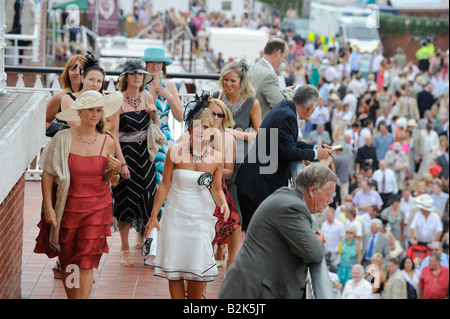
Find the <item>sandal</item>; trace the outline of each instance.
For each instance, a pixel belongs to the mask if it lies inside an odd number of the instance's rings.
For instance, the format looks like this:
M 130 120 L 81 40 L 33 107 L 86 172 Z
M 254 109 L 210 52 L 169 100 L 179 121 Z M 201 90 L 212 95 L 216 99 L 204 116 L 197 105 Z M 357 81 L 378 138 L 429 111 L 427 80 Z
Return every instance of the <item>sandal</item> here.
M 120 252 L 120 262 L 121 266 L 126 267 L 132 267 L 133 265 L 133 263 L 130 254 L 129 250 L 125 250 Z M 128 257 L 124 257 L 125 253 L 126 255 L 128 252 Z
M 56 266 L 52 268 L 52 270 L 54 275 L 54 279 L 62 279 L 61 271 L 61 267 L 58 261 L 56 261 Z
M 144 237 L 140 234 L 142 233 L 136 233 L 135 243 L 135 247 L 138 248 L 142 248 L 143 245 L 145 241 Z

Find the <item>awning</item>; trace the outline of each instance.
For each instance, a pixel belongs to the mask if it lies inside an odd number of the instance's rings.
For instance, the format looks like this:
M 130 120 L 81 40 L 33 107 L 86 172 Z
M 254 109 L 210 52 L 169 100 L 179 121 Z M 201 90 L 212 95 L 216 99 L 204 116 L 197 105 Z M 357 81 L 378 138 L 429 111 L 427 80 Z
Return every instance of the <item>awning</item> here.
M 84 10 L 84 11 L 88 10 L 89 7 L 88 0 L 72 0 L 74 1 L 70 1 L 61 3 L 54 4 L 52 8 L 55 9 L 65 9 L 70 5 L 77 5 L 79 10 Z

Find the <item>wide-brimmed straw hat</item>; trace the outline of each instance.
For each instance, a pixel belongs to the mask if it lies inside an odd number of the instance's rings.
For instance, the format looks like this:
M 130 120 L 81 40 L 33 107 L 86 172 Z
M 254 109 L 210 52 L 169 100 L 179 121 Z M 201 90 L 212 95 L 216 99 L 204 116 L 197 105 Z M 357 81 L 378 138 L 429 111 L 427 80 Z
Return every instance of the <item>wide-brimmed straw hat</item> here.
M 433 200 L 429 194 L 425 193 L 415 198 L 416 203 L 417 207 L 418 207 L 427 211 L 432 211 L 433 209 Z
M 156 47 L 151 47 L 144 50 L 144 57 L 140 58 L 139 60 L 146 62 L 164 62 L 167 66 L 173 63 L 173 60 L 167 57 L 165 57 L 165 53 L 164 49 Z
M 144 83 L 146 84 L 152 81 L 153 80 L 153 76 L 146 70 L 145 62 L 142 61 L 137 59 L 128 59 L 124 64 L 123 70 L 121 74 L 119 75 L 118 79 L 119 83 L 123 77 L 129 74 L 143 74 L 144 76 Z
M 105 118 L 109 117 L 119 110 L 123 102 L 123 97 L 122 93 L 118 92 L 112 93 L 107 95 L 103 95 L 97 91 L 91 90 L 82 93 L 79 98 L 77 98 L 73 105 L 70 109 L 62 111 L 56 114 L 57 119 L 70 122 L 71 121 L 79 121 L 80 119 L 78 111 L 84 109 L 88 109 L 98 107 L 102 107 Z

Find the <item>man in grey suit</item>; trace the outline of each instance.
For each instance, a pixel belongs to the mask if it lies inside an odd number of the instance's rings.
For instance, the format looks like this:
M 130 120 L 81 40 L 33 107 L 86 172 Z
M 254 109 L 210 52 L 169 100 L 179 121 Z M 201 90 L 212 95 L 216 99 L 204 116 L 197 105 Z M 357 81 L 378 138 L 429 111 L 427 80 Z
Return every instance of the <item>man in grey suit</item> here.
M 288 47 L 285 41 L 279 38 L 275 38 L 268 41 L 264 49 L 262 58 L 257 61 L 250 72 L 250 76 L 249 78 L 250 82 L 256 91 L 256 97 L 259 102 L 261 107 L 262 119 L 266 116 L 269 111 L 284 98 L 280 88 L 277 74 L 277 70 L 285 60 L 289 52 Z
M 318 145 L 324 144 L 331 145 L 332 141 L 329 132 L 325 130 L 325 126 L 323 124 L 319 124 L 316 129 L 310 132 L 308 139 L 309 142 L 315 144 L 320 144 Z
M 239 299 L 302 298 L 305 288 L 308 264 L 321 262 L 324 257 L 324 244 L 326 240 L 322 232 L 318 230 L 318 226 L 312 215 L 323 211 L 333 200 L 333 195 L 338 178 L 328 167 L 319 163 L 313 163 L 300 172 L 296 181 L 296 188 L 282 187 L 264 200 L 257 209 L 247 230 L 246 237 L 236 259 L 228 271 L 218 295 L 222 299 Z
M 362 264 L 365 268 L 372 263 L 371 259 L 374 253 L 381 253 L 384 258 L 383 268 L 386 268 L 387 262 L 389 259 L 390 247 L 390 243 L 389 239 L 385 234 L 380 231 L 382 227 L 382 222 L 379 218 L 374 218 L 370 225 L 370 232 L 365 232 L 363 239 L 363 245 L 361 254 L 362 256 Z

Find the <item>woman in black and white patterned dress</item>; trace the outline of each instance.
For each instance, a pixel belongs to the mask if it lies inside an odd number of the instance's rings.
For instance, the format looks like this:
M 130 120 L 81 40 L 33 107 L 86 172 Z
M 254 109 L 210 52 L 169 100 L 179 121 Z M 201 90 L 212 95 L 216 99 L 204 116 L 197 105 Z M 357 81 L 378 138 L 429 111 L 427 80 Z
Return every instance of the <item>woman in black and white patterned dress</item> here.
M 119 230 L 121 237 L 121 248 L 120 253 L 121 265 L 127 267 L 133 266 L 130 254 L 128 237 L 130 229 L 134 228 L 137 233 L 135 246 L 139 248 L 143 245 L 144 226 L 148 222 L 157 188 L 155 163 L 149 159 L 149 155 L 147 139 L 147 129 L 152 122 L 159 127 L 159 120 L 152 96 L 144 90 L 146 84 L 152 80 L 152 76 L 146 71 L 143 62 L 136 60 L 130 60 L 125 63 L 124 69 L 119 78 L 118 89 L 122 92 L 124 99 L 120 112 L 117 112 L 113 132 L 120 143 L 120 149 L 116 154 L 121 163 L 121 178 L 118 184 L 112 189 L 114 198 L 113 211 L 116 226 Z

